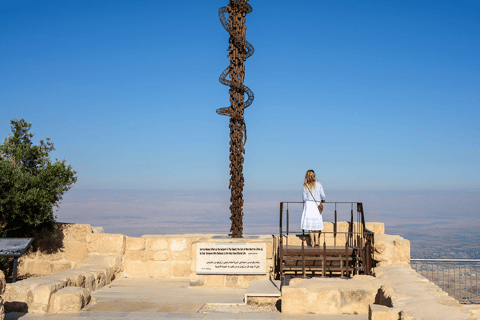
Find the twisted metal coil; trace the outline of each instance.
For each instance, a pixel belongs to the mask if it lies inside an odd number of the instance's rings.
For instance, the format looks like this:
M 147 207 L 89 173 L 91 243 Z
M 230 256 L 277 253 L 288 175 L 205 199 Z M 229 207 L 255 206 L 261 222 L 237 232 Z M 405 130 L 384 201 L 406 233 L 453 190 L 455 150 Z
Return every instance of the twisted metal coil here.
M 230 205 L 231 216 L 230 219 L 232 223 L 230 230 L 233 238 L 241 238 L 243 234 L 243 189 L 244 185 L 243 168 L 246 137 L 246 127 L 244 119 L 244 109 L 252 104 L 254 97 L 253 92 L 246 86 L 243 83 L 245 72 L 244 61 L 253 54 L 254 50 L 253 46 L 245 40 L 245 15 L 253 11 L 247 0 L 229 0 L 228 6 L 219 9 L 219 17 L 223 27 L 230 34 L 229 45 L 229 52 L 230 64 L 222 73 L 219 78 L 220 83 L 230 87 L 229 91 L 230 95 L 230 107 L 216 109 L 217 114 L 230 116 L 229 126 L 230 130 L 230 180 L 229 189 L 231 190 Z M 245 94 L 249 96 L 245 102 Z M 227 80 L 227 76 L 230 76 L 230 80 Z M 228 18 L 225 16 L 228 12 Z
M 246 40 L 241 38 L 235 33 L 230 30 L 228 20 L 226 16 L 228 12 L 227 6 L 225 6 L 220 8 L 218 12 L 221 23 L 224 28 L 230 35 L 234 39 L 234 43 L 240 45 L 244 44 L 246 52 L 245 60 L 252 56 L 255 50 L 253 46 Z M 242 84 L 238 85 L 234 84 L 229 80 L 226 79 L 229 74 L 230 74 L 231 68 L 229 65 L 221 74 L 219 78 L 220 83 L 227 86 L 236 88 L 236 89 L 245 93 L 248 95 L 248 99 L 244 103 L 244 108 L 249 107 L 253 102 L 254 98 L 254 94 L 251 89 L 246 86 Z M 231 116 L 229 109 L 229 107 L 225 107 L 216 109 L 216 113 L 220 115 Z M 251 13 L 253 10 L 250 4 L 246 3 L 245 5 L 246 9 L 245 14 Z

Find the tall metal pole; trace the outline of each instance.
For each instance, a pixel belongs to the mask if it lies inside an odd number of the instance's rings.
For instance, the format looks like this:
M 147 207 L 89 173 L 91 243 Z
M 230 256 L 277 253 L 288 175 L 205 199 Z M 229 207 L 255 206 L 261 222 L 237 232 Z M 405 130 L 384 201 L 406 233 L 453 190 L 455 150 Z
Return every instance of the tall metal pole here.
M 252 45 L 246 41 L 245 36 L 246 29 L 245 22 L 245 15 L 253 11 L 247 0 L 229 0 L 228 6 L 219 9 L 219 17 L 223 26 L 230 35 L 229 42 L 229 52 L 230 64 L 222 73 L 219 79 L 221 83 L 230 87 L 229 91 L 230 95 L 230 106 L 227 108 L 219 108 L 216 112 L 221 115 L 226 115 L 230 117 L 229 127 L 230 129 L 230 179 L 229 188 L 231 191 L 230 204 L 231 218 L 231 232 L 233 238 L 241 238 L 243 234 L 243 189 L 244 185 L 243 168 L 244 159 L 243 155 L 245 152 L 244 145 L 246 141 L 246 127 L 244 119 L 244 109 L 252 104 L 254 96 L 252 92 L 247 86 L 243 85 L 245 73 L 244 61 L 253 54 L 254 50 Z M 248 99 L 244 103 L 245 93 L 248 95 Z M 228 75 L 231 80 L 226 80 Z M 225 17 L 228 12 L 228 19 Z

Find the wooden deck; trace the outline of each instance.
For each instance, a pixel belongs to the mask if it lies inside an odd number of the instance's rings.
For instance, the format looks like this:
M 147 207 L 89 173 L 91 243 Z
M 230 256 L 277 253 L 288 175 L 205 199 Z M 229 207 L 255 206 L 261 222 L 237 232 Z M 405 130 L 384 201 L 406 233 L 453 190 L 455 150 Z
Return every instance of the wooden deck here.
M 341 255 L 352 255 L 357 247 L 348 247 L 346 250 L 346 246 L 326 246 L 327 254 L 336 256 Z M 298 245 L 283 245 L 283 254 L 290 256 L 302 256 L 302 246 Z M 310 256 L 323 255 L 324 250 L 323 246 L 313 248 L 309 246 L 304 246 L 305 256 Z M 348 250 L 348 253 L 345 251 Z

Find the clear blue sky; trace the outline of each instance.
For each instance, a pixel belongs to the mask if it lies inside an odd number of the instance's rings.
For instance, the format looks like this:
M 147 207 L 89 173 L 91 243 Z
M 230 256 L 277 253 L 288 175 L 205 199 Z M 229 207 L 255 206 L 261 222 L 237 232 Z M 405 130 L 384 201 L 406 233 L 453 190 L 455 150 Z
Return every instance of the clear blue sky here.
M 250 0 L 253 10 L 247 17 L 247 39 L 255 48 L 255 54 L 247 61 L 245 83 L 255 92 L 255 101 L 245 114 L 248 132 L 245 159 L 245 190 L 299 189 L 307 169 L 313 168 L 326 189 L 348 190 L 451 189 L 478 188 L 480 175 L 480 107 L 480 1 L 268 1 Z M 217 115 L 215 109 L 229 105 L 228 88 L 218 82 L 219 75 L 227 65 L 228 34 L 221 26 L 216 12 L 229 1 L 44 1 L 2 0 L 0 5 L 0 136 L 3 140 L 10 132 L 9 119 L 23 118 L 32 123 L 36 139 L 50 137 L 57 148 L 53 156 L 68 161 L 78 173 L 76 188 L 190 190 L 225 190 L 228 186 L 228 118 Z

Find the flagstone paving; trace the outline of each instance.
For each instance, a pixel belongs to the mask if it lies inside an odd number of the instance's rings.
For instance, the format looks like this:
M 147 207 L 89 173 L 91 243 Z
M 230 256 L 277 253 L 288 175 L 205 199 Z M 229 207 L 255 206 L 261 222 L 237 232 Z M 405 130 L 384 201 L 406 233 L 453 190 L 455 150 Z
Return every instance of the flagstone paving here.
M 89 305 L 80 312 L 69 314 L 54 314 L 42 315 L 18 313 L 7 313 L 5 320 L 30 320 L 53 319 L 57 320 L 98 319 L 192 319 L 212 320 L 217 319 L 306 319 L 344 320 L 368 320 L 368 315 L 287 315 L 276 312 L 260 313 L 201 313 L 197 312 L 207 303 L 236 304 L 243 304 L 246 289 L 206 289 L 195 287 L 189 287 L 189 279 L 172 280 L 127 278 L 117 280 L 97 291 L 91 295 L 97 301 Z

